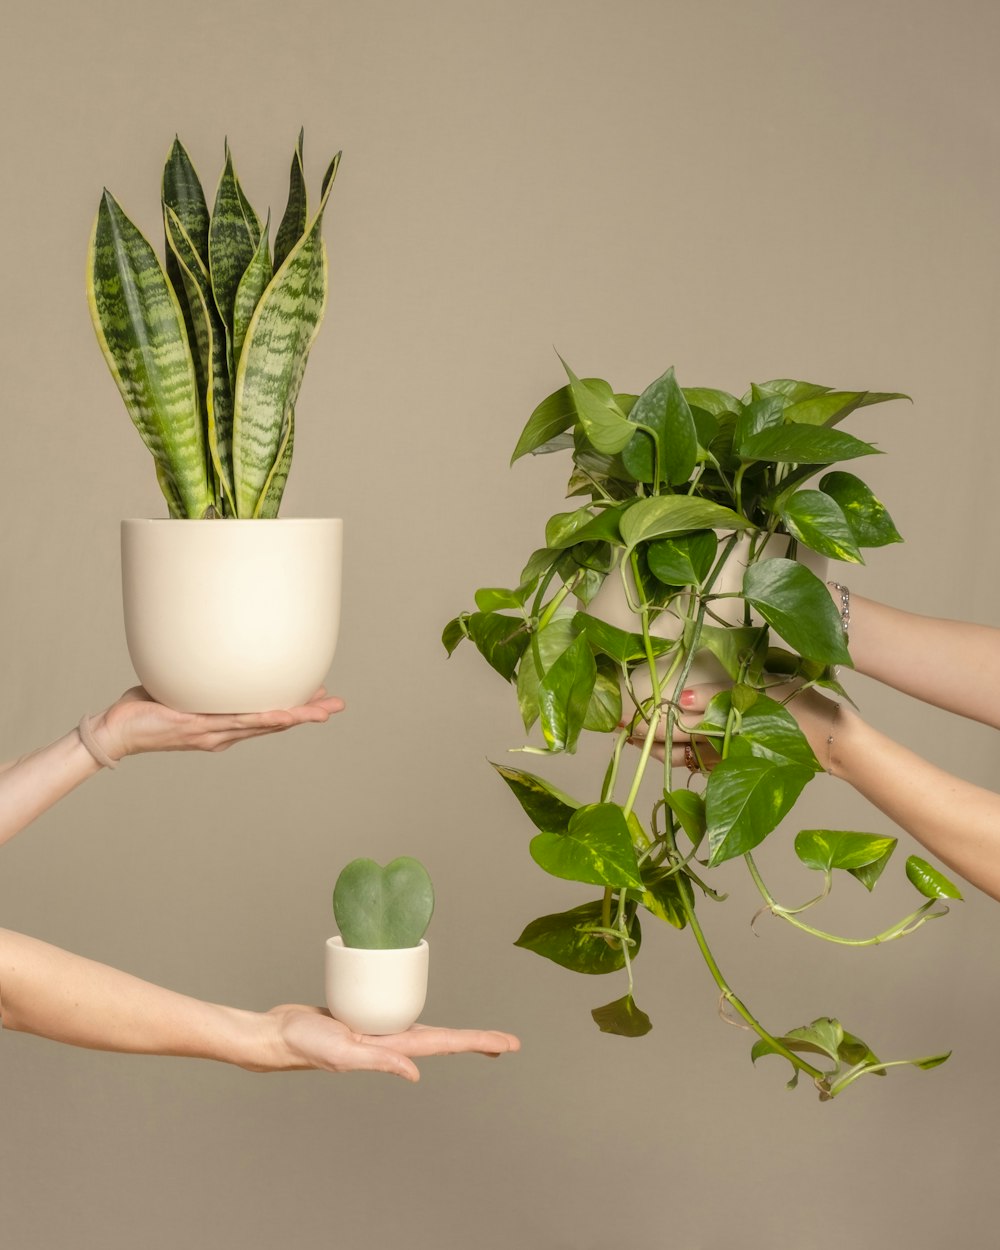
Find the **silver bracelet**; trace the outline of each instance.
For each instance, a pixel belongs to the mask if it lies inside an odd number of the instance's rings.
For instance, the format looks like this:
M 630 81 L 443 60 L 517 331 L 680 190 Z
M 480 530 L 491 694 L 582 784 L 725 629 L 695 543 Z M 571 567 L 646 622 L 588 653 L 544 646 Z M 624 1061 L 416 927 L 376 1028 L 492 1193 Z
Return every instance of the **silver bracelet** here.
M 847 586 L 835 581 L 828 581 L 827 585 L 840 593 L 840 617 L 845 643 L 849 642 L 850 612 L 850 591 Z
M 79 723 L 78 731 L 82 744 L 100 766 L 113 769 L 117 767 L 118 762 L 108 755 L 97 742 L 91 729 L 89 716 L 85 714 Z

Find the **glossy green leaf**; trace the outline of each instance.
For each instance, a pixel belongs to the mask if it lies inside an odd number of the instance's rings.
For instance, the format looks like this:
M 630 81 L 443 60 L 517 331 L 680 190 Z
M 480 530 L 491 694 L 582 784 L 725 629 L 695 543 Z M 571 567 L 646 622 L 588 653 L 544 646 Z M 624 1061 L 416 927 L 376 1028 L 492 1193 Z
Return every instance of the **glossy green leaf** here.
M 592 732 L 607 733 L 614 732 L 621 722 L 623 706 L 619 668 L 610 658 L 599 654 L 596 658 L 596 680 L 583 725 L 584 729 Z
M 828 871 L 835 868 L 850 871 L 878 864 L 884 867 L 897 843 L 895 838 L 848 831 L 817 829 L 805 829 L 796 834 L 794 849 L 797 856 L 807 867 L 821 871 Z
M 326 252 L 321 237 L 322 218 L 339 164 L 339 153 L 326 171 L 319 210 L 305 234 L 298 241 L 263 293 L 251 320 L 237 370 L 234 389 L 233 460 L 237 509 L 239 517 L 252 517 L 275 460 L 286 428 L 286 414 L 296 403 L 310 349 L 319 328 L 325 308 L 327 292 Z
M 789 811 L 812 776 L 814 770 L 795 764 L 777 764 L 769 759 L 748 756 L 741 758 L 727 758 L 717 765 L 709 777 L 705 795 L 710 864 L 715 865 L 751 850 L 773 831 Z
M 684 875 L 665 868 L 643 871 L 645 888 L 640 897 L 641 905 L 652 914 L 677 929 L 683 929 L 687 923 L 685 904 L 693 908 L 693 895 L 690 884 Z
M 892 845 L 883 856 L 866 865 L 848 869 L 849 874 L 859 881 L 869 892 L 873 890 L 888 863 L 896 844 L 896 840 L 892 839 Z
M 648 1016 L 635 1003 L 630 993 L 602 1007 L 593 1009 L 590 1013 L 602 1032 L 625 1037 L 639 1037 L 648 1034 L 653 1026 Z
M 512 680 L 519 660 L 531 640 L 523 620 L 502 614 L 476 612 L 466 618 L 466 629 L 469 636 L 488 663 L 508 681 Z
M 744 407 L 737 420 L 734 433 L 734 448 L 741 457 L 746 457 L 746 448 L 752 438 L 766 430 L 784 425 L 785 400 L 780 394 L 755 398 Z
M 494 768 L 507 784 L 536 828 L 543 832 L 564 833 L 568 830 L 570 819 L 581 805 L 544 779 L 524 771 L 493 763 Z
M 508 610 L 518 610 L 522 608 L 532 593 L 532 586 L 523 586 L 513 590 L 502 588 L 481 588 L 475 592 L 475 602 L 478 610 L 482 612 L 492 612 Z
M 708 529 L 737 530 L 752 528 L 747 520 L 732 510 L 706 499 L 684 495 L 663 495 L 638 501 L 622 517 L 620 523 L 621 536 L 630 549 L 641 542 Z
M 739 749 L 737 743 L 753 756 L 779 765 L 792 764 L 817 772 L 822 771 L 822 766 L 816 758 L 809 743 L 792 714 L 783 706 L 762 693 L 758 693 L 752 704 L 741 714 L 737 735 L 733 739 L 731 748 Z M 724 690 L 713 697 L 705 711 L 700 728 L 718 733 L 725 729 L 735 690 Z
M 714 564 L 719 540 L 713 530 L 706 530 L 676 537 L 660 539 L 650 543 L 646 554 L 649 568 L 658 579 L 665 584 L 677 586 L 698 586 L 704 581 Z
M 603 387 L 594 387 L 579 379 L 568 365 L 561 361 L 569 379 L 570 392 L 580 423 L 590 443 L 599 453 L 612 455 L 620 453 L 634 435 L 634 426 L 624 417 L 613 398 L 606 397 Z
M 841 1043 L 838 1049 L 838 1056 L 842 1062 L 850 1065 L 865 1064 L 877 1065 L 881 1062 L 878 1057 L 865 1041 L 844 1029 Z M 886 1076 L 885 1071 L 878 1071 L 875 1075 Z
M 839 505 L 845 516 L 858 547 L 878 547 L 903 541 L 884 505 L 859 478 L 847 472 L 835 471 L 825 475 L 819 482 L 819 489 L 833 499 Z
M 654 461 L 658 458 L 660 469 L 660 480 L 679 485 L 688 481 L 697 461 L 698 439 L 693 417 L 683 392 L 677 384 L 673 367 L 648 386 L 639 397 L 629 415 L 629 420 L 648 429 L 650 434 L 636 433 L 621 452 L 623 464 L 638 481 L 654 482 Z
M 532 951 L 572 971 L 593 975 L 599 975 L 617 971 L 624 967 L 624 956 L 620 943 L 610 944 L 602 934 L 592 932 L 602 924 L 602 901 L 590 902 L 565 912 L 543 916 L 529 924 L 514 945 Z M 629 934 L 635 944 L 629 952 L 633 959 L 641 944 L 641 930 L 638 918 L 634 918 L 629 928 Z
M 525 728 L 529 730 L 538 718 L 540 710 L 539 688 L 542 677 L 566 650 L 581 631 L 578 625 L 579 614 L 571 614 L 572 610 L 568 605 L 565 613 L 555 615 L 544 628 L 538 631 L 533 644 L 525 652 L 517 672 L 517 696 Z M 541 663 L 541 672 L 536 661 L 536 651 Z
M 458 646 L 468 636 L 463 626 L 463 618 L 460 616 L 453 619 L 443 628 L 441 641 L 449 657 L 453 654 Z
M 541 832 L 531 841 L 530 850 L 533 859 L 547 872 L 562 879 L 617 888 L 644 888 L 626 818 L 621 808 L 612 802 L 582 806 L 574 812 L 564 833 Z
M 838 503 L 828 495 L 818 490 L 799 490 L 785 502 L 780 514 L 785 527 L 795 538 L 808 548 L 832 559 L 863 564 L 864 560 L 858 548 L 852 528 Z
M 761 627 L 719 627 L 703 625 L 700 635 L 700 649 L 707 651 L 716 658 L 730 677 L 734 680 L 738 678 L 742 669 L 761 639 L 762 631 Z
M 809 1025 L 794 1029 L 777 1039 L 786 1048 L 797 1052 L 822 1055 L 832 1060 L 835 1065 L 839 1066 L 840 1058 L 839 1052 L 845 1036 L 843 1028 L 839 1021 L 828 1017 L 816 1019 Z M 753 1062 L 764 1055 L 781 1053 L 765 1039 L 761 1039 L 752 1047 L 751 1056 Z
M 752 391 L 762 396 L 771 395 L 779 395 L 784 397 L 790 405 L 828 393 L 832 388 L 816 384 L 790 379 L 775 379 L 763 383 L 755 384 Z
M 560 556 L 560 553 L 547 548 L 542 548 L 533 552 L 522 570 L 519 581 L 520 586 L 537 583 L 538 579 L 545 575 Z
M 577 410 L 570 385 L 566 385 L 545 398 L 533 411 L 519 438 L 511 459 L 511 464 L 523 456 L 542 448 L 558 435 L 575 425 L 578 419 Z M 593 394 L 608 402 L 613 402 L 613 390 L 603 379 L 582 379 L 582 384 Z
M 589 508 L 583 508 L 567 513 L 555 514 L 548 522 L 546 528 L 546 544 L 549 549 L 562 550 L 578 543 L 589 542 L 605 542 L 620 543 L 619 521 L 622 514 L 622 508 L 609 507 L 595 514 Z
M 697 388 L 684 387 L 683 393 L 690 407 L 696 407 L 700 408 L 717 418 L 724 413 L 739 414 L 742 409 L 742 405 L 738 399 L 729 393 L 722 390 L 711 388 Z
M 695 848 L 699 846 L 704 836 L 707 826 L 704 797 L 695 791 L 683 789 L 663 793 L 665 802 L 677 818 L 682 828 Z
M 430 877 L 423 865 L 415 858 L 403 856 L 393 860 L 383 868 L 372 859 L 364 858 L 353 860 L 340 873 L 333 892 L 333 911 L 344 946 L 367 949 L 398 949 L 418 946 L 426 931 L 434 910 L 434 892 Z
M 823 582 L 804 566 L 792 560 L 777 558 L 762 560 L 748 566 L 744 577 L 743 594 L 769 625 L 801 656 L 826 664 L 851 666 L 852 662 L 846 646 L 840 616 Z
M 762 460 L 783 463 L 822 465 L 879 453 L 877 448 L 844 432 L 808 425 L 787 424 L 782 426 L 763 430 L 747 439 L 740 449 L 740 456 L 747 461 Z
M 837 392 L 824 389 L 822 394 L 802 397 L 786 410 L 786 417 L 789 421 L 816 426 L 831 426 L 837 424 L 854 411 L 862 407 L 910 397 L 900 393 L 856 392 Z
M 538 686 L 539 714 L 543 733 L 548 750 L 573 752 L 586 718 L 597 677 L 596 662 L 585 637 L 581 635 L 577 637 L 544 674 Z
M 905 869 L 907 878 L 924 897 L 931 899 L 947 898 L 961 900 L 963 896 L 957 886 L 941 872 L 923 859 L 914 855 L 907 859 Z
M 276 234 L 274 248 L 274 268 L 278 269 L 305 231 L 308 219 L 307 190 L 304 174 L 303 157 L 303 147 L 304 133 L 300 131 L 290 167 L 289 190 L 286 207 Z
M 585 613 L 579 613 L 574 619 L 574 625 L 585 633 L 592 649 L 609 657 L 620 664 L 628 664 L 647 658 L 642 634 L 624 631 L 598 618 Z M 665 654 L 676 646 L 675 641 L 654 637 L 651 640 L 651 648 L 655 656 Z
M 166 498 L 180 500 L 185 516 L 198 519 L 213 511 L 215 498 L 207 476 L 207 451 L 202 427 L 196 375 L 179 304 L 151 246 L 108 192 L 104 191 L 91 239 L 88 257 L 88 301 L 99 344 L 131 418 L 157 464 L 159 478 L 170 481 Z

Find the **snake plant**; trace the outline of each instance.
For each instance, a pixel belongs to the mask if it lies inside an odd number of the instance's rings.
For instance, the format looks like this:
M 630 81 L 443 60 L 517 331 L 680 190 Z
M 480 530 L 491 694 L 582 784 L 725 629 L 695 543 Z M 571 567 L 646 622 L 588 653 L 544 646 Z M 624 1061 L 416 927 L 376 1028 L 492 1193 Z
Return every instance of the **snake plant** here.
M 193 164 L 178 138 L 171 148 L 161 180 L 166 265 L 162 267 L 153 248 L 105 188 L 90 242 L 88 261 L 88 301 L 99 344 L 132 419 L 155 462 L 157 478 L 173 518 L 270 518 L 277 515 L 293 451 L 295 407 L 307 359 L 325 310 L 327 294 L 327 259 L 321 235 L 322 219 L 341 157 L 338 152 L 325 172 L 318 209 L 310 219 L 303 168 L 303 137 L 301 131 L 292 157 L 287 206 L 270 248 L 270 214 L 262 225 L 239 183 L 227 141 L 224 166 L 211 212 Z

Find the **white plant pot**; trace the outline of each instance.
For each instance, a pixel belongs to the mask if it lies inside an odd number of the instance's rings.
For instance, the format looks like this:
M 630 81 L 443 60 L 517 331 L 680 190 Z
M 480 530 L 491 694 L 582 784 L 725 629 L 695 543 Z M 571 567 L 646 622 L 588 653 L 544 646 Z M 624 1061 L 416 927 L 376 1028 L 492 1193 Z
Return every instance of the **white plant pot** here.
M 416 1022 L 425 1004 L 428 980 L 429 946 L 425 939 L 415 947 L 380 949 L 345 947 L 340 935 L 327 939 L 325 977 L 326 1001 L 330 1014 L 356 1032 L 369 1035 L 387 1035 L 403 1032 Z
M 640 618 L 629 608 L 619 572 L 615 570 L 606 580 L 585 611 L 627 632 L 641 632 Z M 738 539 L 713 587 L 715 593 L 741 592 L 749 552 L 750 538 L 744 534 Z M 687 684 L 730 684 L 730 678 L 718 660 L 708 650 L 700 650 L 693 658 Z M 649 630 L 652 636 L 674 640 L 680 636 L 683 626 L 682 618 L 670 608 L 658 614 Z M 731 626 L 743 625 L 744 601 L 735 598 L 714 601 L 712 607 L 716 616 Z M 825 581 L 828 560 L 799 544 L 795 559 Z M 790 540 L 788 535 L 776 534 L 768 541 L 762 553 L 762 559 L 787 557 Z M 642 668 L 635 673 L 634 686 L 638 698 L 645 699 L 651 695 L 651 682 Z M 670 659 L 664 659 L 657 664 L 661 675 L 669 669 Z M 764 623 L 756 612 L 751 612 L 751 623 L 758 626 Z M 629 593 L 636 599 L 635 585 L 629 571 Z M 730 537 L 731 533 L 718 533 L 720 545 Z M 706 624 L 713 625 L 718 622 L 706 617 Z
M 140 681 L 153 698 L 177 710 L 192 712 L 253 712 L 298 706 L 308 700 L 324 682 L 334 656 L 339 626 L 342 555 L 341 519 L 197 520 L 123 520 L 121 534 L 124 621 L 129 654 Z

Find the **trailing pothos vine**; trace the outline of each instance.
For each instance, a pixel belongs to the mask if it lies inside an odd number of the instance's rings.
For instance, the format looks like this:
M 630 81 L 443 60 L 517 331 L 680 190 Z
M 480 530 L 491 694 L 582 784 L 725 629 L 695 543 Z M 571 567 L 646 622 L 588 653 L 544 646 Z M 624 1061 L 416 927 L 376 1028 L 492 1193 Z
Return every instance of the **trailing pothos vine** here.
M 636 1037 L 653 1027 L 635 1000 L 633 963 L 640 950 L 642 913 L 691 933 L 718 988 L 723 1014 L 756 1034 L 751 1055 L 780 1055 L 792 1066 L 791 1086 L 804 1074 L 828 1101 L 865 1074 L 883 1074 L 898 1062 L 933 1068 L 948 1055 L 886 1062 L 832 1017 L 784 1032 L 768 1029 L 728 984 L 705 935 L 702 904 L 724 898 L 709 882 L 712 868 L 742 856 L 766 912 L 813 936 L 850 945 L 877 945 L 907 935 L 948 910 L 943 900 L 961 897 L 956 887 L 928 862 L 911 855 L 904 870 L 922 899 L 910 915 L 867 939 L 840 938 L 803 918 L 827 896 L 835 873 L 847 873 L 871 892 L 896 848 L 896 838 L 846 830 L 803 829 L 793 843 L 800 862 L 822 874 L 821 891 L 804 905 L 784 906 L 773 895 L 751 853 L 787 816 L 807 783 L 823 768 L 785 704 L 803 690 L 819 685 L 844 698 L 836 666 L 852 664 L 840 616 L 822 580 L 802 560 L 809 555 L 860 564 L 863 549 L 901 541 L 889 513 L 860 477 L 830 466 L 877 453 L 873 445 L 835 428 L 850 412 L 905 395 L 842 391 L 785 378 L 753 386 L 741 399 L 719 389 L 680 387 L 671 368 L 637 395 L 616 393 L 606 381 L 579 378 L 566 366 L 569 383 L 545 399 L 528 419 L 512 457 L 568 450 L 573 460 L 567 495 L 580 505 L 551 516 L 515 587 L 477 590 L 474 612 L 463 612 L 446 626 L 442 639 L 449 654 L 466 638 L 515 690 L 526 732 L 539 725 L 544 745 L 520 748 L 541 755 L 575 751 L 582 733 L 606 734 L 612 743 L 609 764 L 586 798 L 573 798 L 530 771 L 494 764 L 535 828 L 530 854 L 547 873 L 599 889 L 596 897 L 528 924 L 516 943 L 578 973 L 625 973 L 626 993 L 591 1014 L 604 1032 Z M 720 758 L 701 793 L 674 779 L 669 749 L 646 820 L 636 812 L 643 781 L 655 775 L 654 739 L 671 743 L 677 725 L 712 743 Z M 728 682 L 695 728 L 684 721 L 678 698 L 709 656 Z M 613 623 L 604 607 L 616 603 L 626 612 Z M 625 749 L 634 738 L 645 738 L 640 751 Z

